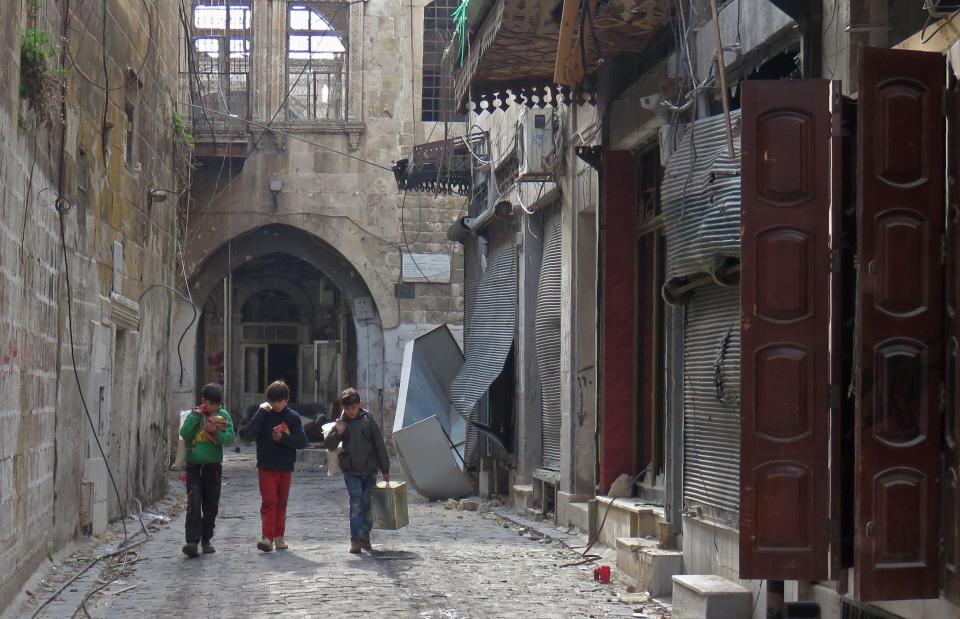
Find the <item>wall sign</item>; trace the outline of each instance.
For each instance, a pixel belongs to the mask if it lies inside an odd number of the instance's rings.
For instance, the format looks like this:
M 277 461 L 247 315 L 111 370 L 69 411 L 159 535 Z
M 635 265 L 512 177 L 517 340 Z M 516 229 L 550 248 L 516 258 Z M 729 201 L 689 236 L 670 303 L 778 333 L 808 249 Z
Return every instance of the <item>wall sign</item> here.
M 450 283 L 451 267 L 450 255 L 445 253 L 403 253 L 402 258 L 402 278 L 404 282 Z

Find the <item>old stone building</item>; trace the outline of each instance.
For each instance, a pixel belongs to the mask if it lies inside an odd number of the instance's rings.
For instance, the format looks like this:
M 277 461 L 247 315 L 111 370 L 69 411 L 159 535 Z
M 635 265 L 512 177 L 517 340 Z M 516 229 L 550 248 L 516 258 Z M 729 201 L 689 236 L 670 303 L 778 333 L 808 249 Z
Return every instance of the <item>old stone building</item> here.
M 444 231 L 462 206 L 462 199 L 402 194 L 390 168 L 417 141 L 440 140 L 463 129 L 440 121 L 444 98 L 439 56 L 449 36 L 452 3 L 336 2 L 108 0 L 94 3 L 16 0 L 0 3 L 3 94 L 0 103 L 0 537 L 0 609 L 7 605 L 40 562 L 81 534 L 101 533 L 110 520 L 166 493 L 177 412 L 194 404 L 204 382 L 224 383 L 227 406 L 240 419 L 274 378 L 289 381 L 297 407 L 310 416 L 328 412 L 333 394 L 349 384 L 360 388 L 368 406 L 389 429 L 396 398 L 404 342 L 443 322 L 460 331 L 462 265 Z
M 214 1 L 194 4 L 181 56 L 181 110 L 191 120 L 196 147 L 191 197 L 183 209 L 181 237 L 192 295 L 203 314 L 184 347 L 184 356 L 198 361 L 176 393 L 185 406 L 203 382 L 224 381 L 230 403 L 241 416 L 263 398 L 266 385 L 277 378 L 287 380 L 301 412 L 325 414 L 339 389 L 356 384 L 368 406 L 389 427 L 396 401 L 403 344 L 416 335 L 444 323 L 460 324 L 462 266 L 444 232 L 463 204 L 462 199 L 400 194 L 390 168 L 417 141 L 442 139 L 456 130 L 454 124 L 437 122 L 441 92 L 434 86 L 438 44 L 448 33 L 450 8 L 401 3 Z M 193 311 L 183 306 L 176 322 L 187 326 Z M 420 84 L 425 57 L 428 86 Z
M 146 501 L 163 494 L 167 485 L 168 337 L 173 296 L 154 284 L 173 285 L 175 277 L 175 205 L 150 198 L 175 186 L 176 141 L 173 120 L 176 97 L 176 6 L 162 2 L 109 2 L 104 15 L 99 4 L 19 0 L 0 3 L 0 76 L 4 85 L 0 98 L 0 403 L 0 606 L 5 606 L 39 562 L 80 533 L 97 533 L 136 500 Z M 104 460 L 90 430 L 93 426 L 106 455 Z M 113 471 L 117 492 L 111 486 L 105 464 Z

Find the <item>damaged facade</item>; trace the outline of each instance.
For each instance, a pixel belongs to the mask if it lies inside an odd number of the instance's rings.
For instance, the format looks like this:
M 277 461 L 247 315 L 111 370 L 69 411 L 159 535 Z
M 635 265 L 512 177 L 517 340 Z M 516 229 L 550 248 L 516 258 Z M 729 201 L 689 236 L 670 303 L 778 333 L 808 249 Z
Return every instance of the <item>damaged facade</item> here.
M 170 380 L 176 381 L 176 356 L 170 340 L 171 317 L 178 298 L 156 285 L 175 285 L 176 205 L 154 199 L 156 189 L 177 190 L 177 167 L 185 152 L 175 136 L 177 28 L 174 3 L 111 3 L 107 15 L 71 2 L 14 2 L 0 4 L 0 75 L 6 86 L 0 99 L 0 230 L 0 524 L 0 608 L 7 605 L 39 563 L 80 534 L 102 534 L 108 521 L 166 493 L 169 447 Z M 105 466 L 113 471 L 118 498 Z M 91 424 L 107 457 L 102 458 Z
M 439 199 L 399 192 L 390 166 L 419 141 L 462 134 L 462 124 L 450 122 L 438 62 L 452 30 L 452 3 L 223 1 L 66 3 L 18 1 L 0 5 L 6 90 L 2 103 L 3 243 L 0 247 L 0 397 L 0 521 L 5 552 L 0 564 L 0 607 L 6 606 L 40 562 L 80 534 L 101 534 L 110 520 L 166 493 L 179 410 L 194 406 L 203 383 L 223 383 L 226 406 L 240 423 L 273 379 L 289 381 L 293 406 L 311 418 L 331 414 L 339 390 L 354 384 L 377 419 L 389 428 L 396 405 L 403 343 L 442 323 L 460 338 L 462 261 L 459 245 L 446 238 L 446 228 L 464 203 L 461 197 Z M 60 115 L 57 80 L 66 79 L 65 122 L 37 122 L 29 101 L 15 95 L 22 78 L 21 46 L 29 44 L 43 55 L 50 116 Z M 76 386 L 78 382 L 110 467 L 103 465 Z M 61 243 L 62 223 L 69 265 L 70 304 Z M 108 472 L 115 476 L 121 501 L 115 499 Z
M 463 204 L 463 198 L 437 199 L 398 191 L 390 166 L 417 141 L 463 132 L 459 123 L 441 122 L 433 56 L 436 41 L 449 38 L 451 7 L 443 4 L 328 2 L 277 2 L 259 1 L 196 2 L 181 14 L 180 110 L 191 121 L 196 147 L 189 199 L 182 201 L 180 235 L 191 293 L 202 314 L 185 339 L 184 354 L 193 364 L 174 398 L 185 407 L 205 381 L 221 382 L 240 420 L 263 399 L 267 384 L 281 378 L 292 386 L 294 408 L 312 417 L 331 415 L 337 394 L 347 385 L 357 386 L 367 407 L 389 428 L 396 407 L 403 343 L 443 323 L 460 333 L 462 266 L 458 247 L 445 237 L 446 226 Z M 175 319 L 180 330 L 188 327 L 193 311 L 183 307 Z
M 470 207 L 449 233 L 464 244 L 464 364 L 448 389 L 452 404 L 475 422 L 464 451 L 484 493 L 509 493 L 518 510 L 580 527 L 618 551 L 618 566 L 654 596 L 673 596 L 677 617 L 692 598 L 709 605 L 705 581 L 737 605 L 739 617 L 818 606 L 821 616 L 955 617 L 957 613 L 956 425 L 955 300 L 957 269 L 954 205 L 956 56 L 960 34 L 945 3 L 733 1 L 522 2 L 491 0 L 466 5 L 467 29 L 446 53 L 456 101 L 469 120 L 473 182 Z M 459 399 L 458 384 L 471 386 L 470 397 Z

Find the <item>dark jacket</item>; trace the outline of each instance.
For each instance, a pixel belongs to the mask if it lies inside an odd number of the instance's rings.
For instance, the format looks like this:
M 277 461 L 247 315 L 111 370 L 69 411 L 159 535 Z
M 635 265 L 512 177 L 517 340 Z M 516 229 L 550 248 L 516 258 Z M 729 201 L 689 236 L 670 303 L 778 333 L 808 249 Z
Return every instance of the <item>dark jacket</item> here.
M 301 419 L 291 408 L 287 407 L 279 413 L 267 412 L 260 407 L 246 425 L 244 436 L 251 440 L 256 440 L 257 450 L 257 468 L 272 471 L 294 471 L 296 459 L 296 450 L 308 447 L 308 442 L 303 430 Z M 284 435 L 279 442 L 275 442 L 272 437 L 274 427 L 285 422 L 290 432 Z
M 340 419 L 345 422 L 347 427 L 345 434 L 341 437 L 334 428 L 324 442 L 326 448 L 330 450 L 335 449 L 338 445 L 342 445 L 342 450 L 340 456 L 340 466 L 343 471 L 361 475 L 375 474 L 379 471 L 385 474 L 389 473 L 390 464 L 381 429 L 369 412 L 363 409 L 355 419 L 349 419 L 345 415 Z

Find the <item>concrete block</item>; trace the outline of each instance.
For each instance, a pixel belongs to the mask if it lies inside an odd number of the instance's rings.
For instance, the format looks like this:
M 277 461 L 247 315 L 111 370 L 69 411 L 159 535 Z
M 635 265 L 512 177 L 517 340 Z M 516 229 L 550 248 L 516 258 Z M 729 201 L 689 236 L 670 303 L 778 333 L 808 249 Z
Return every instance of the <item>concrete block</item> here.
M 483 470 L 478 473 L 478 492 L 481 497 L 486 498 L 490 498 L 495 492 L 495 475 L 494 471 L 487 470 Z
M 750 618 L 752 611 L 752 595 L 750 590 L 734 582 L 719 576 L 711 575 L 673 575 L 673 604 L 672 615 L 673 619 L 725 619 Z
M 107 501 L 99 501 L 94 503 L 93 507 L 92 530 L 92 535 L 98 536 L 106 532 L 109 520 L 108 507 Z
M 522 513 L 525 512 L 527 508 L 533 506 L 534 492 L 532 485 L 513 485 L 511 491 L 514 507 L 515 510 Z
M 616 543 L 617 555 L 617 567 L 630 578 L 639 590 L 649 592 L 652 597 L 671 596 L 673 584 L 672 577 L 682 573 L 682 551 L 660 549 L 656 541 L 644 538 L 618 538 Z

